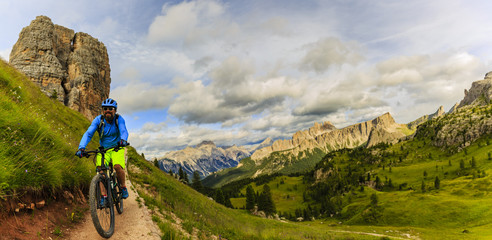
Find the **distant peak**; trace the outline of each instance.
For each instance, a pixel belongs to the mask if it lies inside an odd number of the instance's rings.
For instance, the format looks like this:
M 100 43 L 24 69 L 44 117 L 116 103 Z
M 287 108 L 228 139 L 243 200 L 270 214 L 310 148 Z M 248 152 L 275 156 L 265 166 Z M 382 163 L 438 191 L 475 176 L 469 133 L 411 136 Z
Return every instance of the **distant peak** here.
M 262 144 L 270 144 L 274 141 L 269 137 L 268 137 L 260 144 L 264 145 Z
M 210 145 L 214 147 L 216 147 L 215 143 L 214 142 L 209 140 L 204 140 L 206 141 L 202 141 L 199 145 L 198 143 L 197 148 L 201 147 L 202 146 Z

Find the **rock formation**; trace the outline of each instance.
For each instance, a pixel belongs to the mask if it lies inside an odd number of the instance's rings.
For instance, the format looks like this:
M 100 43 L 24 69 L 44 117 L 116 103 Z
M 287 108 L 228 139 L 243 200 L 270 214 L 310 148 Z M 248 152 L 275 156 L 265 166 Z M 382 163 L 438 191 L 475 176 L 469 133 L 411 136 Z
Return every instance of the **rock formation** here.
M 165 155 L 163 159 L 159 160 L 159 164 L 161 169 L 167 172 L 171 170 L 175 173 L 177 173 L 180 167 L 187 173 L 189 177 L 193 176 L 193 171 L 198 171 L 202 177 L 208 176 L 210 173 L 218 171 L 225 168 L 229 168 L 237 166 L 240 160 L 251 155 L 249 151 L 244 148 L 234 145 L 230 147 L 218 147 L 211 141 L 204 141 L 195 147 L 188 147 L 182 150 L 169 152 Z
M 458 108 L 468 105 L 486 105 L 491 102 L 492 94 L 492 72 L 488 72 L 485 76 L 483 80 L 473 82 L 470 90 L 464 90 L 465 97 L 459 104 Z
M 416 136 L 430 136 L 433 140 L 433 145 L 451 151 L 459 151 L 468 146 L 481 137 L 492 134 L 492 120 L 489 116 L 492 108 L 490 104 L 492 95 L 492 72 L 488 72 L 485 76 L 484 80 L 475 81 L 469 90 L 465 90 L 465 96 L 457 108 L 450 114 L 448 114 L 438 122 L 425 124 L 417 129 Z
M 441 116 L 445 114 L 446 114 L 444 110 L 443 106 L 440 106 L 436 112 L 432 114 L 426 115 L 423 116 L 407 124 L 408 126 L 408 128 L 414 129 L 419 125 L 427 121 Z M 449 112 L 455 111 L 457 105 L 455 105 Z
M 255 151 L 251 157 L 255 161 L 263 158 L 268 156 L 273 152 L 288 150 L 292 150 L 296 156 L 299 151 L 303 151 L 306 149 L 313 149 L 316 145 L 316 137 L 324 133 L 329 132 L 336 129 L 336 128 L 332 123 L 328 122 L 324 122 L 323 124 L 317 123 L 312 127 L 307 130 L 301 131 L 296 132 L 293 136 L 291 140 L 278 140 L 274 141 L 272 145 L 267 147 L 262 148 Z
M 370 121 L 352 125 L 341 129 L 337 129 L 329 121 L 322 124 L 317 123 L 311 128 L 307 130 L 296 132 L 293 136 L 292 140 L 278 140 L 274 142 L 272 146 L 257 150 L 251 157 L 257 164 L 261 164 L 261 159 L 268 157 L 271 153 L 282 151 L 283 154 L 291 154 L 295 156 L 304 151 L 318 148 L 326 152 L 344 148 L 353 148 L 363 145 L 367 143 L 371 146 L 383 142 L 395 142 L 400 138 L 405 136 L 401 130 L 407 127 L 401 124 L 397 124 L 389 113 L 387 113 Z M 372 134 L 372 138 L 370 142 L 368 141 Z
M 19 35 L 19 39 L 13 47 L 10 56 L 10 64 L 26 75 L 32 81 L 37 84 L 46 95 L 56 99 L 65 105 L 80 112 L 91 120 L 100 113 L 100 103 L 109 96 L 111 79 L 108 53 L 103 43 L 85 33 L 76 33 L 72 30 L 52 23 L 51 19 L 45 16 L 38 16 L 30 25 L 24 28 Z

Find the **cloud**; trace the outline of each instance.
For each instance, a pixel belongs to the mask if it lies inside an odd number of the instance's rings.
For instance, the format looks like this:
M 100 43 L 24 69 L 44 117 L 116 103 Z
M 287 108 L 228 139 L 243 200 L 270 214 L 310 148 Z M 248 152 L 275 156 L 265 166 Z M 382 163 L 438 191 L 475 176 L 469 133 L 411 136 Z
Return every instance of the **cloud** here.
M 183 2 L 176 5 L 172 5 L 165 4 L 162 9 L 162 15 L 157 16 L 149 27 L 149 32 L 147 38 L 151 43 L 173 43 L 186 41 L 189 42 L 195 42 L 199 39 L 210 36 L 213 32 L 209 31 L 210 29 L 203 27 L 212 22 L 216 22 L 220 20 L 219 18 L 224 11 L 223 6 L 214 1 L 205 0 L 203 1 L 197 1 Z
M 170 104 L 175 94 L 175 90 L 166 86 L 154 86 L 149 83 L 143 82 L 139 82 L 118 87 L 110 91 L 110 97 L 116 99 L 118 102 L 119 107 L 118 111 L 125 113 L 129 113 L 143 111 L 151 109 L 163 109 L 167 108 Z
M 174 100 L 169 109 L 169 113 L 188 123 L 216 123 L 223 122 L 228 126 L 237 119 L 256 114 L 281 104 L 288 98 L 294 98 L 302 94 L 303 89 L 302 84 L 296 82 L 296 80 L 285 77 L 276 77 L 268 78 L 257 76 L 255 68 L 247 61 L 243 61 L 235 57 L 230 57 L 224 61 L 209 73 L 210 82 L 207 86 L 200 80 L 182 83 L 178 88 L 179 94 Z
M 323 73 L 333 66 L 339 66 L 345 64 L 349 64 L 354 65 L 362 61 L 365 58 L 358 52 L 360 51 L 356 42 L 347 42 L 345 43 L 336 38 L 328 38 L 322 39 L 315 43 L 306 46 L 307 53 L 300 62 L 300 70 L 307 71 L 314 71 L 318 73 Z
M 9 57 L 11 50 L 12 49 L 7 49 L 3 50 L 0 50 L 0 57 L 1 57 L 6 61 L 8 62 L 9 61 Z

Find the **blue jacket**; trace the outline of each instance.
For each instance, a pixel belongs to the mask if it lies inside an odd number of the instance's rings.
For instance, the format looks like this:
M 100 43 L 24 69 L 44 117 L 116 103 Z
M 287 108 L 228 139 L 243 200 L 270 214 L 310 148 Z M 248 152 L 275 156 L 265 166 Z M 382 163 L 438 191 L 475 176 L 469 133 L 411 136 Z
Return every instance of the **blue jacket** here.
M 104 133 L 100 141 L 100 145 L 106 148 L 117 146 L 118 142 L 122 139 L 127 141 L 128 137 L 128 132 L 126 128 L 125 121 L 121 115 L 118 118 L 118 128 L 116 125 L 116 121 L 114 120 L 110 124 L 104 119 L 105 124 L 104 125 Z M 98 115 L 92 122 L 90 126 L 83 136 L 81 140 L 79 145 L 79 149 L 86 147 L 91 140 L 94 134 L 98 129 L 101 119 L 101 115 Z M 117 132 L 119 128 L 119 133 Z

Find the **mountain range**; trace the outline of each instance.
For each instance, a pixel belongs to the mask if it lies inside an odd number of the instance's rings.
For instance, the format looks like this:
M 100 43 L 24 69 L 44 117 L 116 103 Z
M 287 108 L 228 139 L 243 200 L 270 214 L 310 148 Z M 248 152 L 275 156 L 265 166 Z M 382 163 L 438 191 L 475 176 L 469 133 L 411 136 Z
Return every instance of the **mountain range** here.
M 158 160 L 159 167 L 164 171 L 177 173 L 181 167 L 187 174 L 190 178 L 196 170 L 201 177 L 205 177 L 212 173 L 220 170 L 226 168 L 236 167 L 241 159 L 251 156 L 251 155 L 256 149 L 265 147 L 272 144 L 272 140 L 269 137 L 257 146 L 252 147 L 236 146 L 236 145 L 224 147 L 217 147 L 213 141 L 204 141 L 193 147 L 187 147 L 182 150 L 168 152 L 163 158 Z

